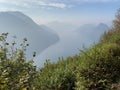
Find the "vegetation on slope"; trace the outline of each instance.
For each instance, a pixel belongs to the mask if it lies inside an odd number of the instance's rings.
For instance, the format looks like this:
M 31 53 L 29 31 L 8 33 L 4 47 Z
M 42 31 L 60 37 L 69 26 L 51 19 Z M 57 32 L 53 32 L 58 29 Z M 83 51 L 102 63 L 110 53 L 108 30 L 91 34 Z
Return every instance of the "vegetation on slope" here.
M 81 51 L 80 54 L 73 57 L 68 57 L 65 61 L 62 57 L 57 63 L 52 63 L 48 60 L 46 60 L 45 66 L 39 70 L 37 71 L 35 66 L 33 65 L 33 61 L 30 61 L 26 60 L 25 54 L 26 48 L 29 44 L 26 44 L 27 39 L 24 39 L 20 49 L 16 49 L 15 47 L 16 43 L 14 42 L 10 44 L 6 41 L 7 35 L 7 33 L 2 34 L 0 37 L 0 90 L 119 90 L 120 88 L 120 10 L 118 10 L 118 12 L 116 16 L 116 20 L 114 20 L 114 23 L 112 29 L 108 32 L 104 33 L 100 40 L 101 41 L 97 44 L 92 46 L 91 48 L 87 49 Z
M 61 60 L 57 63 L 56 64 L 52 64 L 49 62 L 46 63 L 44 68 L 41 69 L 39 73 L 39 81 L 41 82 L 41 84 L 39 88 L 42 90 L 113 90 L 117 89 L 118 84 L 120 80 L 120 57 L 120 10 L 118 10 L 118 12 L 116 16 L 116 20 L 114 20 L 114 23 L 112 28 L 110 31 L 105 33 L 101 38 L 100 42 L 98 44 L 94 45 L 89 49 L 84 49 L 86 50 L 81 51 L 80 55 L 77 55 L 73 57 L 69 57 L 65 60 Z M 40 81 L 45 81 L 43 82 Z

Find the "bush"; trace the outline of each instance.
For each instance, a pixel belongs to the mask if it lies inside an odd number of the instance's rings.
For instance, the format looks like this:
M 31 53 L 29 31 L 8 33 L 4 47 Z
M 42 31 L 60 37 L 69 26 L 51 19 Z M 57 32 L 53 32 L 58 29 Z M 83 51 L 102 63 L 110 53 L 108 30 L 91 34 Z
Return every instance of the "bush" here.
M 28 61 L 27 63 L 25 55 L 26 47 L 29 45 L 27 44 L 26 43 L 26 39 L 23 40 L 23 44 L 21 44 L 22 49 L 16 49 L 15 46 L 16 43 L 15 42 L 11 43 L 9 43 L 6 41 L 8 34 L 9 33 L 3 33 L 0 37 L 0 90 L 20 90 L 24 89 L 26 90 L 28 88 L 29 90 L 33 90 L 35 82 L 34 81 L 36 72 L 36 68 L 37 67 L 33 66 L 33 61 Z
M 39 82 L 38 89 L 43 90 L 74 90 L 75 84 L 75 80 L 76 82 L 75 77 L 75 70 L 73 70 L 72 61 L 71 62 L 72 58 L 68 58 L 70 59 L 70 61 L 66 60 L 67 61 L 61 60 L 56 64 L 51 64 L 51 63 L 47 61 L 44 67 L 44 68 L 41 69 L 39 73 L 39 79 L 38 77 Z
M 116 44 L 114 44 L 108 43 L 110 44 L 106 44 L 102 46 L 93 47 L 93 48 L 86 52 L 84 54 L 81 58 L 81 60 L 82 60 L 77 73 L 76 76 L 77 80 L 76 85 L 77 86 L 76 90 L 110 90 L 113 83 L 117 83 L 119 81 L 120 77 L 119 74 L 120 76 L 120 46 Z

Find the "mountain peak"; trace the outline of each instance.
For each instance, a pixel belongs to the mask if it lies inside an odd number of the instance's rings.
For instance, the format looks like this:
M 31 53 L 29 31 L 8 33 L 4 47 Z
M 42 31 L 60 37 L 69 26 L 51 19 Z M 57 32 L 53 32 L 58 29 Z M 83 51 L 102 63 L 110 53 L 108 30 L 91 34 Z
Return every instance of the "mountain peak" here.
M 102 30 L 105 31 L 103 30 L 108 31 L 109 29 L 109 27 L 105 24 L 103 23 L 99 23 L 101 24 L 98 24 L 96 28 L 99 30 Z
M 2 11 L 4 12 L 0 12 L 0 14 L 9 14 L 16 15 L 20 15 L 27 16 L 22 13 L 23 12 L 17 11 Z
M 23 13 L 19 11 L 3 11 L 1 12 L 0 13 Z
M 12 17 L 10 18 L 15 17 L 19 19 L 24 21 L 25 22 L 30 22 L 28 23 L 34 24 L 34 21 L 29 17 L 23 13 L 19 11 L 7 11 L 3 12 L 0 12 L 0 16 L 1 14 L 4 18 L 5 15 L 6 17 L 7 18 L 11 16 Z
M 108 27 L 105 23 L 100 23 L 96 26 L 100 26 L 101 28 L 101 26 Z

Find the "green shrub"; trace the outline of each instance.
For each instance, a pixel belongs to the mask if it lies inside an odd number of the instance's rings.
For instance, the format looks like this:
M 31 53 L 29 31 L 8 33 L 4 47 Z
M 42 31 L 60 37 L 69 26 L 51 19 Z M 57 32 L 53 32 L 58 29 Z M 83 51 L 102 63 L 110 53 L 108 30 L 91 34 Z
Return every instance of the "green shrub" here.
M 77 72 L 76 76 L 77 80 L 76 85 L 76 90 L 109 90 L 111 89 L 111 85 L 114 83 L 118 82 L 120 78 L 120 50 L 120 46 L 116 44 L 113 44 L 109 43 L 107 44 L 106 44 L 100 47 L 101 46 L 94 47 L 88 51 L 84 53 L 84 54 L 81 58 L 81 63 Z
M 73 64 L 71 60 L 72 60 L 72 58 L 68 58 L 70 59 L 65 61 L 64 60 L 60 60 L 57 64 L 51 64 L 51 63 L 47 61 L 47 62 L 44 67 L 44 68 L 41 69 L 39 73 L 39 79 L 38 77 L 39 82 L 38 89 L 45 90 L 74 90 L 75 84 L 75 80 L 76 82 L 75 77 L 75 70 L 72 69 L 74 69 L 72 64 Z
M 33 61 L 26 61 L 25 50 L 26 52 L 26 46 L 28 46 L 28 44 L 26 44 L 26 39 L 23 40 L 23 44 L 21 46 L 22 48 L 21 49 L 15 48 L 15 42 L 11 43 L 9 43 L 6 41 L 8 34 L 9 33 L 3 33 L 0 37 L 0 90 L 22 90 L 24 88 L 26 90 L 28 88 L 29 90 L 33 90 L 34 87 L 35 89 L 34 83 L 35 85 L 34 78 L 35 80 L 35 75 L 37 71 L 36 72 L 36 68 L 37 67 L 33 66 Z

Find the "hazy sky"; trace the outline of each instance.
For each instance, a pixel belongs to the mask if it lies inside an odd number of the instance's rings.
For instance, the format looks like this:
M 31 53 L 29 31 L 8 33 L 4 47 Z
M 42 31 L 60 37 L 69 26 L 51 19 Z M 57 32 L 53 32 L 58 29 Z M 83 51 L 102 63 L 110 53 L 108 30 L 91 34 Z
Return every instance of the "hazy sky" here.
M 67 22 L 75 24 L 78 23 L 91 23 L 102 22 L 107 23 L 111 21 L 114 17 L 116 11 L 120 6 L 120 0 L 0 0 L 0 11 L 20 11 L 26 14 L 32 18 L 37 22 L 41 24 L 42 24 L 54 21 Z

